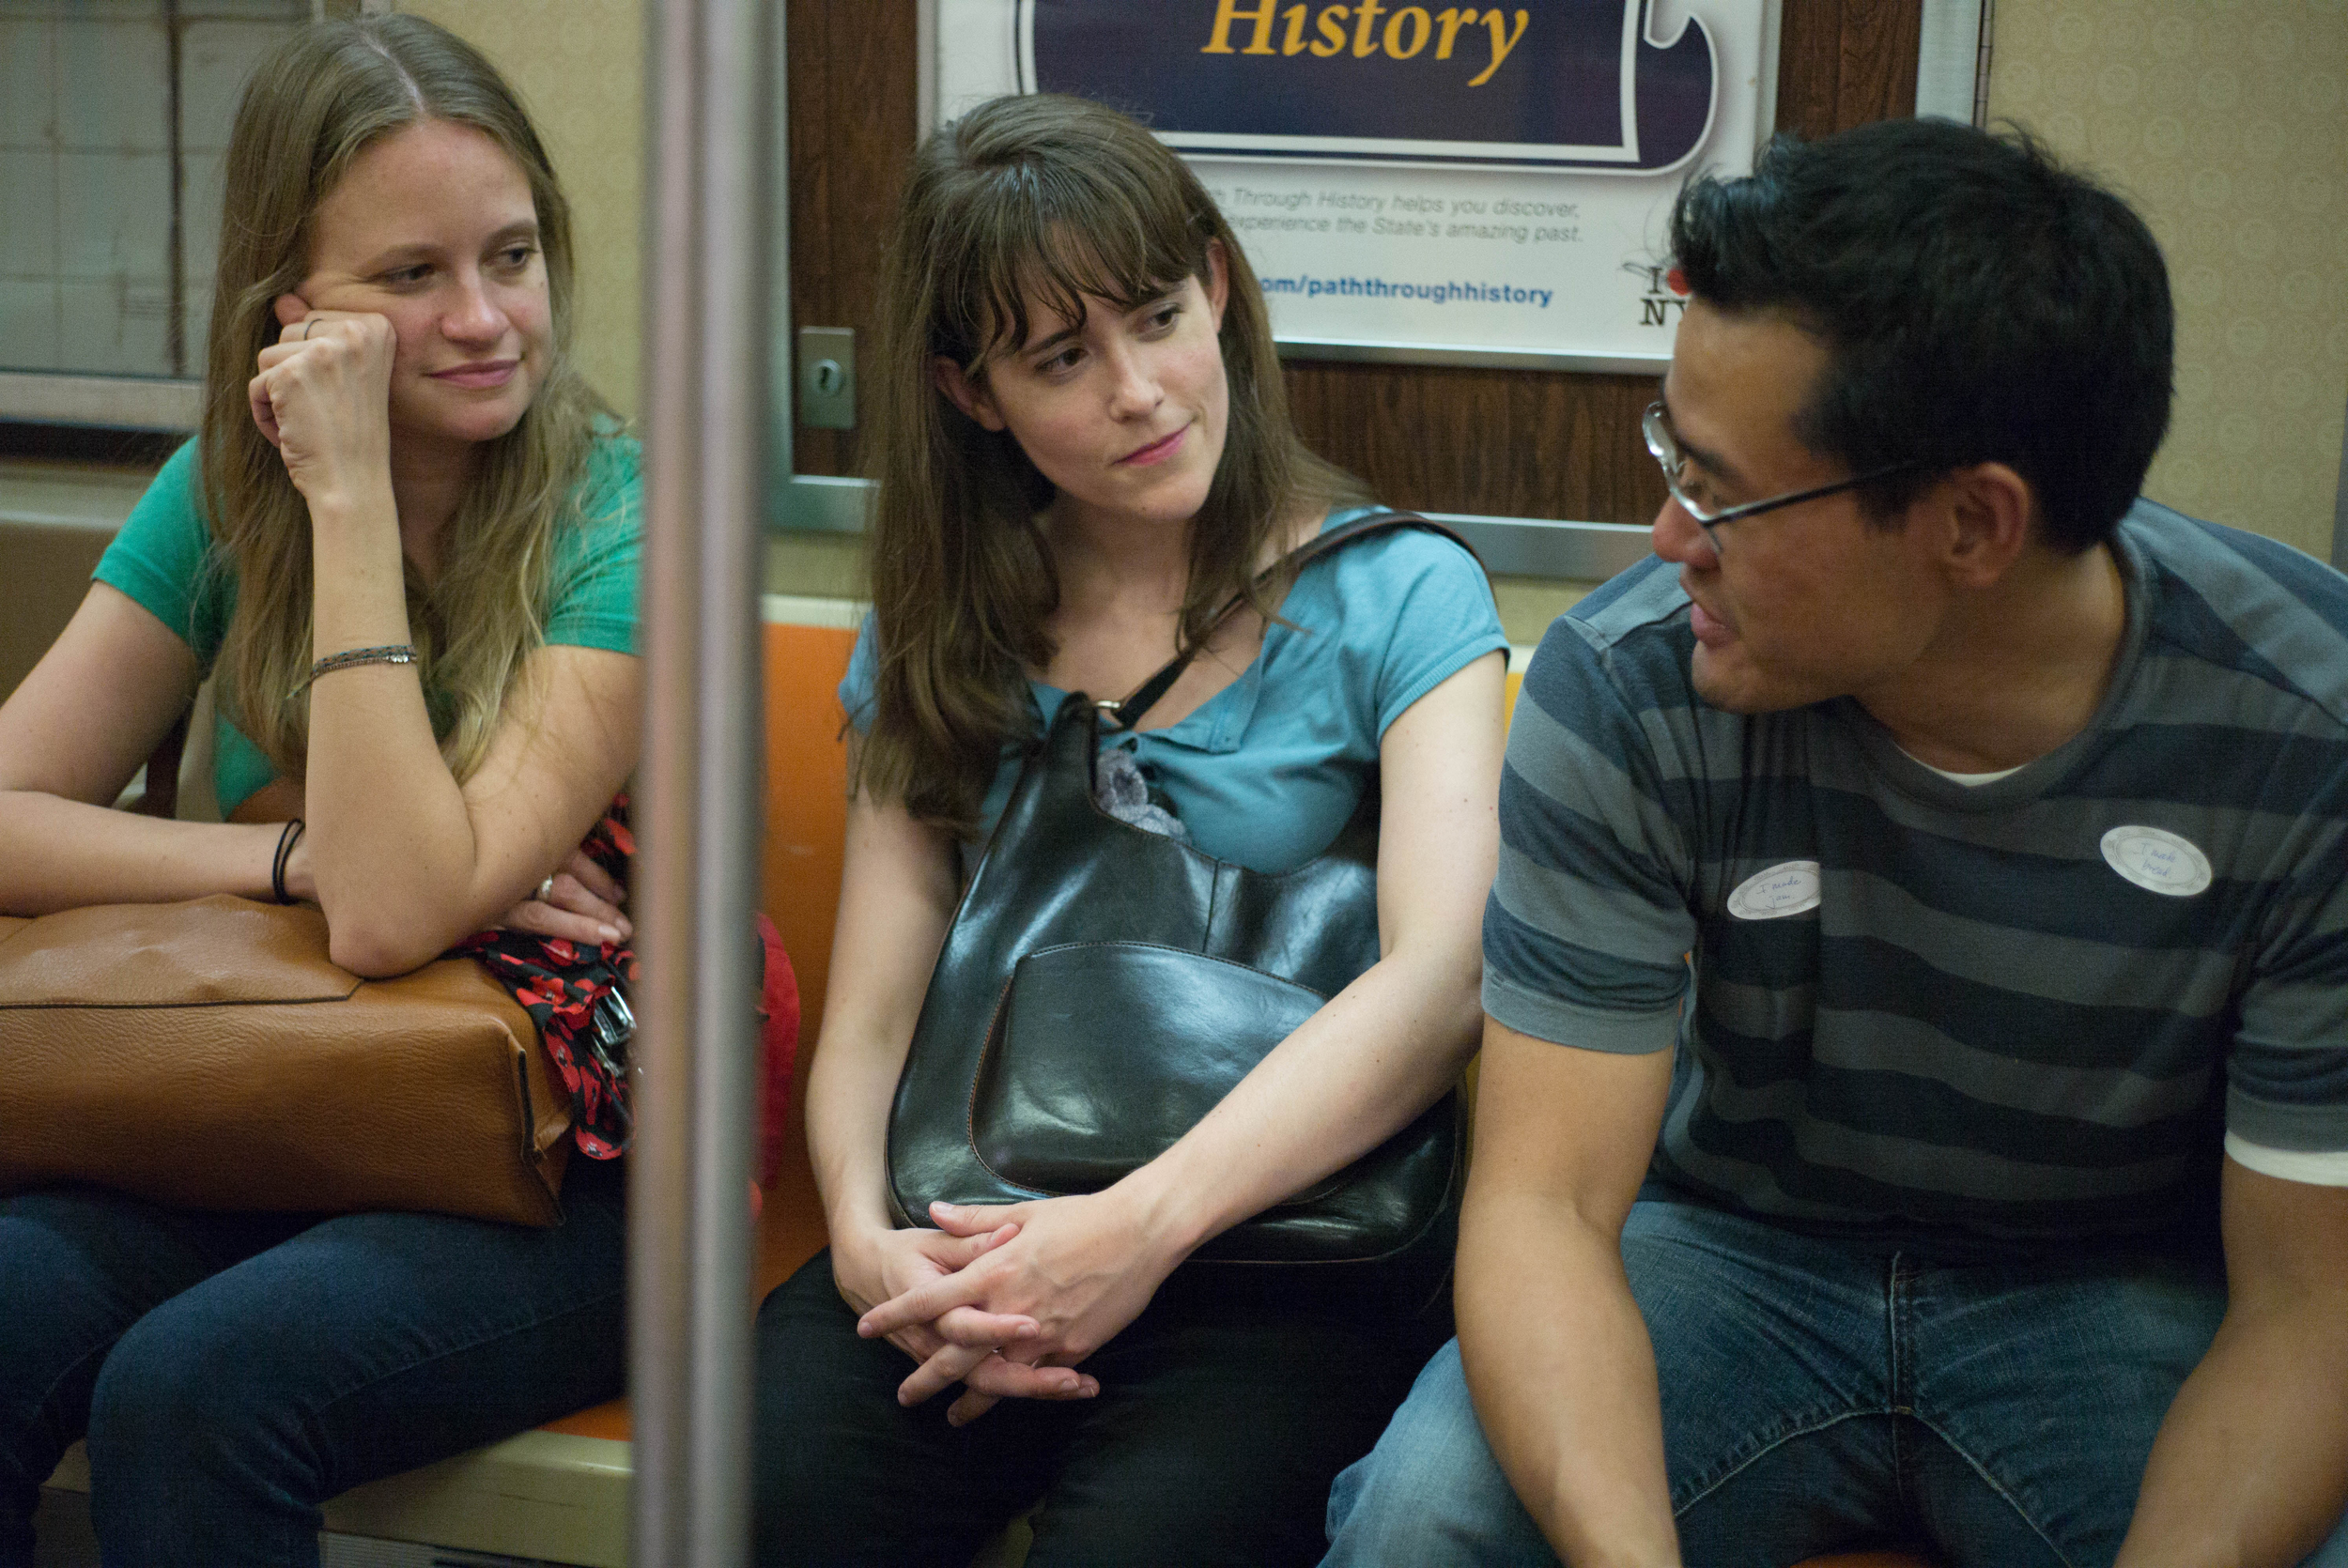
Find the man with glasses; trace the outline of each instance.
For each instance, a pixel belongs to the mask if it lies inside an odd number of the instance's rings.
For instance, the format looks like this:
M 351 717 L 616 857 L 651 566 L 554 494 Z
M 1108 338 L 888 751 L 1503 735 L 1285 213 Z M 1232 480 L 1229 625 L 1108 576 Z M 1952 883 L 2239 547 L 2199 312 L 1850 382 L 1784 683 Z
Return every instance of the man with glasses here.
M 2164 265 L 2127 207 L 2030 145 L 1942 122 L 1902 121 L 1768 149 L 1750 178 L 1691 182 L 1675 208 L 1671 243 L 1691 299 L 1645 436 L 1668 482 L 1651 560 L 1593 593 L 1552 628 L 1525 677 L 1500 799 L 1504 852 L 1485 926 L 1487 1035 L 1456 1290 L 1460 1339 L 1430 1364 L 1376 1451 L 1334 1489 L 1331 1563 L 1789 1563 L 1833 1549 L 1908 1540 L 1960 1565 L 2348 1561 L 2348 581 L 2293 550 L 2136 499 L 2169 418 L 2172 328 Z

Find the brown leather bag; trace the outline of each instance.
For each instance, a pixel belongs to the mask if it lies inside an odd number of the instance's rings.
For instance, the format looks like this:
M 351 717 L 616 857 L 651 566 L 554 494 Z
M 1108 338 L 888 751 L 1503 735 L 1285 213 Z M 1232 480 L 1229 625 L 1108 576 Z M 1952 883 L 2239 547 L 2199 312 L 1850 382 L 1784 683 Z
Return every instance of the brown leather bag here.
M 442 960 L 389 981 L 363 980 L 330 961 L 324 916 L 311 906 L 276 906 L 223 895 L 179 904 L 91 906 L 29 920 L 0 917 L 0 1192 L 80 1181 L 191 1208 L 295 1211 L 427 1210 L 541 1226 L 560 1220 L 557 1193 L 570 1148 L 571 1106 L 524 1009 L 471 960 Z

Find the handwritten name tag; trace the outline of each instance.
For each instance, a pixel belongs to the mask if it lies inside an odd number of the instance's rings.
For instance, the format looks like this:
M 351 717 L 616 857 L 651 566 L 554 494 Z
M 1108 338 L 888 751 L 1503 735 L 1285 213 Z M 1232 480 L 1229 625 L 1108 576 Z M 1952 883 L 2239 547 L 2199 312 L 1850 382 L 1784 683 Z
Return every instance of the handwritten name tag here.
M 2123 825 L 2109 830 L 2101 839 L 2101 852 L 2108 864 L 2125 880 L 2155 894 L 2182 898 L 2197 896 L 2213 884 L 2213 869 L 2205 853 L 2190 841 L 2171 832 L 2148 825 Z
M 1822 899 L 1819 863 L 1812 860 L 1796 860 L 1771 867 L 1746 879 L 1731 894 L 1726 903 L 1730 914 L 1740 920 L 1764 920 L 1791 916 L 1817 908 Z

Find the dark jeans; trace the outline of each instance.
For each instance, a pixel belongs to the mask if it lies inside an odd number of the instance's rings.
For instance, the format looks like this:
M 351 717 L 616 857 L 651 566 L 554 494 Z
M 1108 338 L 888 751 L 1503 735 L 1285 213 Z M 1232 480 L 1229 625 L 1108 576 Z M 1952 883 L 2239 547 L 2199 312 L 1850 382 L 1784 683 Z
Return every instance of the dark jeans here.
M 461 1452 L 618 1393 L 625 1378 L 623 1171 L 577 1157 L 564 1184 L 564 1222 L 543 1231 L 435 1215 L 376 1213 L 324 1219 L 180 1211 L 91 1189 L 48 1190 L 0 1201 L 0 1568 L 23 1568 L 34 1560 L 30 1517 L 40 1485 L 73 1439 L 88 1437 L 94 1521 L 107 1564 L 307 1565 L 318 1562 L 319 1503 L 351 1486 Z
M 790 1564 L 966 1567 L 974 1552 L 1003 1524 L 1041 1499 L 1029 1568 L 1110 1568 L 1145 1564 L 1309 1565 L 1321 1556 L 1322 1511 L 1331 1477 L 1370 1448 L 1427 1353 L 1448 1332 L 1447 1310 L 1414 1324 L 1364 1323 L 1159 1300 L 1085 1364 L 1102 1384 L 1097 1399 L 1073 1402 L 1004 1401 L 969 1427 L 950 1428 L 945 1416 L 958 1388 L 911 1410 L 897 1405 L 893 1391 L 915 1364 L 887 1341 L 858 1339 L 853 1314 L 838 1296 L 826 1251 L 768 1297 L 758 1318 L 755 1560 L 768 1568 Z
M 1686 1561 L 1713 1568 L 1776 1568 L 1830 1551 L 1920 1535 L 1945 1560 L 1970 1568 L 2077 1568 L 2110 1562 L 2127 1525 L 2155 1433 L 2181 1383 L 2207 1348 L 2226 1305 L 2217 1257 L 2198 1247 L 2110 1241 L 2022 1251 L 1954 1240 L 1816 1237 L 1696 1204 L 1641 1200 L 1622 1234 L 1623 1262 L 1655 1348 L 1672 1504 Z M 1552 1568 L 1556 1560 L 1486 1445 L 1453 1344 L 1431 1361 L 1370 1457 L 1340 1476 L 1330 1499 L 1331 1568 L 1424 1562 L 1498 1568 Z M 2325 1568 L 2348 1561 L 2348 1527 L 2306 1561 Z M 2310 1389 L 2309 1398 L 2338 1399 L 2339 1390 Z

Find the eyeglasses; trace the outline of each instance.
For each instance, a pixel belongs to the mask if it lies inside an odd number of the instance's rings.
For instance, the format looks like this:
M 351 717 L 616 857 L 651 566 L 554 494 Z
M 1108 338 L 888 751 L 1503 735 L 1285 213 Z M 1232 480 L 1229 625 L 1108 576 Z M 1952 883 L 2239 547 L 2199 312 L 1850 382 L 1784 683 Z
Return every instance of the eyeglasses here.
M 1910 459 L 1826 484 L 1726 508 L 1714 508 L 1694 500 L 1683 490 L 1679 477 L 1688 462 L 1670 426 L 1666 406 L 1661 400 L 1646 407 L 1640 424 L 1646 447 L 1661 468 L 1671 498 L 1702 529 L 1716 554 L 1722 548 L 1715 530 L 1721 525 L 1794 504 L 1839 493 L 1918 468 L 1920 463 Z

